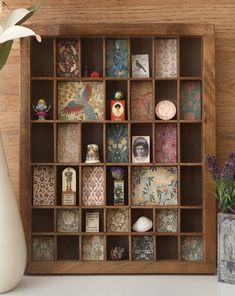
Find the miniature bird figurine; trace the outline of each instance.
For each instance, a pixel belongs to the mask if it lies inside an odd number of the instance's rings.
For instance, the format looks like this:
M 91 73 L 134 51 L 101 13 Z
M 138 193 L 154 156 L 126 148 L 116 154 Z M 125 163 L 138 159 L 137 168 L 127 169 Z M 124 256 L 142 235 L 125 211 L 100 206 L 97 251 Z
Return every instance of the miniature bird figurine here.
M 143 65 L 140 64 L 138 60 L 136 60 L 136 65 L 138 69 L 143 69 L 144 72 L 146 72 L 146 70 Z

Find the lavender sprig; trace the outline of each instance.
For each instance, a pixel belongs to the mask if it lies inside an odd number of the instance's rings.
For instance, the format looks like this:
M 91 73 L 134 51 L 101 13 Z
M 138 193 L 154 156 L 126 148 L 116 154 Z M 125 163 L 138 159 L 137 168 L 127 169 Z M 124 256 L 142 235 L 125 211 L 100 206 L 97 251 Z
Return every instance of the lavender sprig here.
M 125 170 L 123 169 L 125 168 L 119 167 L 111 167 L 111 172 L 114 179 L 119 180 L 123 179 Z

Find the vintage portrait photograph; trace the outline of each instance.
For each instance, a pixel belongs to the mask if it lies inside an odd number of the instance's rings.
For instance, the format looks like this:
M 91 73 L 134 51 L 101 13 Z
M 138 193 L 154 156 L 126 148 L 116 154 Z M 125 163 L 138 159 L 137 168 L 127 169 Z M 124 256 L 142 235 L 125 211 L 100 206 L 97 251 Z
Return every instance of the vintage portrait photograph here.
M 133 136 L 132 139 L 132 162 L 135 163 L 149 163 L 150 161 L 150 136 Z

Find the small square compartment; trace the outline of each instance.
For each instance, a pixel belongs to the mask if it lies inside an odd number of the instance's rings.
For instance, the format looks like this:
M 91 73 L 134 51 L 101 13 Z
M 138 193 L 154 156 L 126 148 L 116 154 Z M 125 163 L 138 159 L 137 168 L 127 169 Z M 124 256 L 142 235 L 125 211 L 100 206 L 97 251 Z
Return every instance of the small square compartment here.
M 54 105 L 53 98 L 53 81 L 41 80 L 34 80 L 32 81 L 31 92 L 31 105 L 35 108 L 37 104 L 39 99 L 44 99 L 47 105 L 47 109 L 51 106 L 45 117 L 48 120 L 53 120 Z M 33 108 L 31 108 L 31 116 L 32 120 L 37 120 L 38 118 Z
M 181 212 L 181 232 L 202 232 L 202 210 L 200 209 L 182 209 Z
M 33 209 L 32 212 L 32 232 L 42 232 L 42 233 L 54 232 L 54 210 L 52 209 Z
M 57 239 L 57 259 L 60 260 L 79 260 L 79 237 L 77 236 L 58 236 Z
M 156 239 L 156 254 L 157 260 L 177 260 L 178 258 L 178 237 L 176 236 L 157 236 Z
M 202 192 L 202 186 L 203 182 L 202 173 L 202 167 L 200 166 L 181 166 L 181 172 L 180 176 L 181 180 L 181 205 L 186 206 L 198 206 L 202 205 L 202 199 L 203 201 Z
M 113 261 L 128 260 L 129 258 L 129 241 L 128 236 L 116 235 L 118 236 L 107 236 L 107 260 Z
M 156 231 L 159 232 L 177 232 L 178 230 L 178 213 L 177 209 L 160 209 L 156 211 Z
M 32 162 L 50 163 L 54 162 L 54 133 L 53 124 L 40 124 L 34 123 L 36 124 L 32 124 L 31 137 L 31 156 Z
M 181 259 L 185 261 L 202 261 L 203 259 L 203 238 L 200 236 L 182 236 L 181 239 Z
M 138 224 L 137 220 L 142 217 L 144 217 L 152 221 L 152 226 L 153 224 L 153 210 L 151 209 L 145 209 L 141 208 L 143 209 L 131 209 L 131 231 L 134 232 L 138 233 L 145 232 L 153 232 L 153 225 L 149 230 L 143 231 L 137 231 L 133 230 L 133 226 L 137 221 L 137 225 Z M 139 223 L 142 229 L 143 225 L 142 221 L 141 220 Z M 146 226 L 147 228 L 147 225 Z
M 153 238 L 153 236 L 144 236 L 140 235 L 138 236 L 132 236 L 132 243 L 131 241 L 132 249 L 132 261 L 150 261 L 154 260 Z
M 199 123 L 182 123 L 180 127 L 180 131 L 181 135 L 180 136 L 181 158 L 181 162 L 184 163 L 201 163 L 202 161 L 202 125 Z
M 112 232 L 128 232 L 129 228 L 129 209 L 127 208 L 121 208 L 123 209 L 117 208 L 119 209 L 107 209 L 107 214 L 106 212 L 107 218 L 106 217 L 107 221 L 106 230 L 108 232 L 114 233 Z
M 102 209 L 95 208 L 97 209 L 82 209 L 82 232 L 86 232 L 86 214 L 89 213 L 99 213 L 99 232 L 98 230 L 97 234 L 100 232 L 104 232 L 104 210 Z M 88 231 L 87 233 L 89 233 Z
M 54 73 L 53 72 L 53 60 L 54 62 L 53 55 L 53 38 L 44 38 L 46 37 L 42 38 L 42 42 L 40 43 L 34 38 L 31 39 L 31 73 L 33 77 L 52 77 Z
M 52 236 L 33 236 L 32 241 L 32 260 L 35 261 L 54 261 L 55 259 L 55 248 L 54 237 Z
M 95 71 L 99 73 L 99 77 L 103 78 L 103 39 L 101 38 L 97 38 L 91 37 L 93 38 L 87 38 L 83 37 L 82 39 L 81 37 L 81 55 L 82 77 L 90 77 L 91 73 Z
M 182 37 L 184 38 L 180 38 L 180 76 L 183 77 L 200 77 L 202 74 L 202 42 L 201 37 Z
M 85 261 L 100 261 L 104 260 L 105 256 L 104 245 L 105 244 L 104 237 L 102 236 L 97 235 L 93 235 L 89 236 L 87 235 L 82 237 L 82 260 Z
M 68 233 L 75 232 L 79 232 L 80 230 L 80 219 L 79 210 L 77 209 L 59 209 L 57 212 L 57 232 L 70 232 Z

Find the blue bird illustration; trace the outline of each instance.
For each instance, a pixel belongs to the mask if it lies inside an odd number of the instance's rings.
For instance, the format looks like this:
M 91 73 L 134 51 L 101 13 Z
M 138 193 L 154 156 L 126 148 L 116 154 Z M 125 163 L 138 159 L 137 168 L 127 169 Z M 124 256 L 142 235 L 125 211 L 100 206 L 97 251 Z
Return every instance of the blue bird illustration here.
M 79 91 L 83 88 L 78 88 L 75 98 L 69 102 L 68 103 L 66 107 L 62 111 L 64 116 L 67 116 L 73 114 L 77 115 L 79 112 L 83 111 L 85 115 L 85 119 L 88 120 L 94 120 L 96 119 L 96 115 L 93 108 L 89 103 L 89 99 L 91 98 L 92 92 L 92 86 L 89 84 L 87 84 L 81 95 Z

